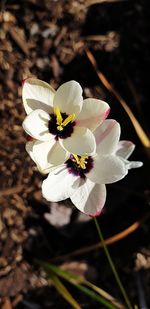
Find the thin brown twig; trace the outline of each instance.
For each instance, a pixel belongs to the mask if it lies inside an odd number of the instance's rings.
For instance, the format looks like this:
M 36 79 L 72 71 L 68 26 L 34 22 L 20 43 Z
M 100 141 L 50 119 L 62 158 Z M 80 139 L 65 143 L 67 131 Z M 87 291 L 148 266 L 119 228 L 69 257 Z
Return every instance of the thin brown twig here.
M 98 69 L 96 61 L 93 55 L 89 49 L 86 49 L 86 54 L 96 73 L 99 79 L 109 92 L 113 94 L 120 103 L 126 112 L 130 119 L 133 125 L 138 136 L 142 143 L 146 148 L 150 148 L 150 140 L 146 133 L 145 132 L 136 118 L 128 105 L 118 92 L 111 84 L 107 79 L 103 73 Z
M 105 240 L 105 244 L 108 245 L 110 245 L 126 237 L 137 230 L 150 216 L 150 212 L 145 215 L 144 215 L 142 219 L 135 222 L 130 226 L 121 232 Z M 102 248 L 103 246 L 102 242 L 101 242 L 79 249 L 76 250 L 67 254 L 63 255 L 50 259 L 50 262 L 52 262 L 66 259 L 70 258 L 87 253 L 88 253 L 95 250 L 99 248 Z
M 87 0 L 84 5 L 86 6 L 84 7 L 88 7 L 96 4 L 109 3 L 122 2 L 126 0 Z

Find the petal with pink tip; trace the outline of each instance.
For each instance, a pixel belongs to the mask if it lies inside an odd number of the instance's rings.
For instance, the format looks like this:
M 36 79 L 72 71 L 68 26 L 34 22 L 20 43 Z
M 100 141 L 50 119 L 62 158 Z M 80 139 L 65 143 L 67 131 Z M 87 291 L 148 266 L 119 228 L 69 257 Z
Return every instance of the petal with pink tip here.
M 53 99 L 55 94 L 55 90 L 47 83 L 38 79 L 33 78 L 29 78 L 25 80 L 23 84 L 22 95 L 23 102 L 25 110 L 27 114 L 31 113 L 32 111 L 37 109 L 41 109 L 49 113 L 53 112 L 52 111 L 53 103 Z
M 95 131 L 94 134 L 96 141 L 97 150 L 96 150 L 98 154 L 106 154 L 106 155 L 114 153 L 116 151 L 120 136 L 120 126 L 118 122 L 112 119 L 107 119 L 109 120 L 105 120 Z
M 108 115 L 110 110 L 110 109 L 109 105 L 105 102 L 97 99 L 90 98 L 83 100 L 83 104 L 82 109 L 76 120 L 76 124 L 81 127 L 86 127 L 92 130 L 93 131 L 103 122 Z
M 87 215 L 94 217 L 100 215 L 102 209 L 105 203 L 106 197 L 106 189 L 105 185 L 101 184 L 101 185 L 93 183 L 93 182 L 88 179 L 85 180 L 87 181 L 82 181 L 76 190 L 71 196 L 70 198 L 72 202 L 79 210 Z

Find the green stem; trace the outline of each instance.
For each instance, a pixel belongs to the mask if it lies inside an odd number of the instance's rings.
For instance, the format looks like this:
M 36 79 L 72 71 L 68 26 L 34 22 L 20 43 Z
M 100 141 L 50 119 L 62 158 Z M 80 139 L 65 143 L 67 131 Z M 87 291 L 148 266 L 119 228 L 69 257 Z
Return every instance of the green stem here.
M 125 301 L 128 308 L 128 309 L 132 309 L 132 306 L 129 299 L 127 294 L 122 284 L 116 269 L 111 257 L 108 250 L 104 240 L 103 235 L 101 231 L 100 227 L 96 218 L 94 218 L 95 223 L 99 237 L 101 241 L 107 258 L 111 269 L 113 273 L 117 283 L 123 296 Z

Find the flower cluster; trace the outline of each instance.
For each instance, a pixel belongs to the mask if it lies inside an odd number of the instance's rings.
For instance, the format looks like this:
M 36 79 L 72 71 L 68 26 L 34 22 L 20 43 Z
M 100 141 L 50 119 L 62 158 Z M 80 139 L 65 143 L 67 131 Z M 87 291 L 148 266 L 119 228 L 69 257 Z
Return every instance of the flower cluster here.
M 97 99 L 90 98 L 83 100 L 81 86 L 75 81 L 70 81 L 63 84 L 55 91 L 49 84 L 37 79 L 30 78 L 24 81 L 22 94 L 24 107 L 27 114 L 22 126 L 30 138 L 26 145 L 26 149 L 41 173 L 50 175 L 42 183 L 42 194 L 48 201 L 55 202 L 70 198 L 73 204 L 81 211 L 91 216 L 95 216 L 99 215 L 105 203 L 106 197 L 106 189 L 105 184 L 113 183 L 123 178 L 127 175 L 129 169 L 142 166 L 142 162 L 129 161 L 128 159 L 134 149 L 134 144 L 128 141 L 120 141 L 120 127 L 119 123 L 112 119 L 106 119 L 109 113 L 110 109 L 109 105 L 105 102 Z

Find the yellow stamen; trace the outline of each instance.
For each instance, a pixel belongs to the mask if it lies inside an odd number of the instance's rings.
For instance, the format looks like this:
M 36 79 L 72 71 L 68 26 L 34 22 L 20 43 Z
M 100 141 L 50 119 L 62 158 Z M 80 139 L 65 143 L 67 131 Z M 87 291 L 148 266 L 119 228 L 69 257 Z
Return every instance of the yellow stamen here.
M 61 126 L 63 121 L 63 120 L 59 107 L 55 107 L 57 108 L 54 108 L 54 112 L 56 115 L 57 120 L 57 124 Z
M 79 166 L 80 167 L 83 169 L 86 169 L 86 165 L 87 163 L 86 159 L 88 159 L 88 156 L 84 156 L 86 155 L 80 157 L 80 159 L 78 155 L 74 154 L 73 155 L 74 158 L 73 161 L 77 161 L 76 162 Z
M 55 112 L 57 122 L 56 122 L 58 126 L 57 127 L 58 130 L 61 131 L 63 130 L 63 126 L 64 128 L 68 123 L 73 121 L 75 117 L 75 114 L 72 114 L 67 117 L 63 122 L 63 120 L 59 107 L 55 107 L 57 108 L 54 108 L 54 114 Z
M 66 126 L 68 123 L 73 121 L 75 117 L 75 114 L 70 114 L 62 123 L 63 126 Z
M 74 160 L 73 158 L 74 163 L 76 161 L 79 166 L 80 164 L 80 160 L 78 156 L 79 155 L 73 154 Z
M 80 165 L 82 169 L 85 169 L 86 167 L 87 161 L 85 160 L 89 157 L 87 156 L 82 156 L 80 159 Z

